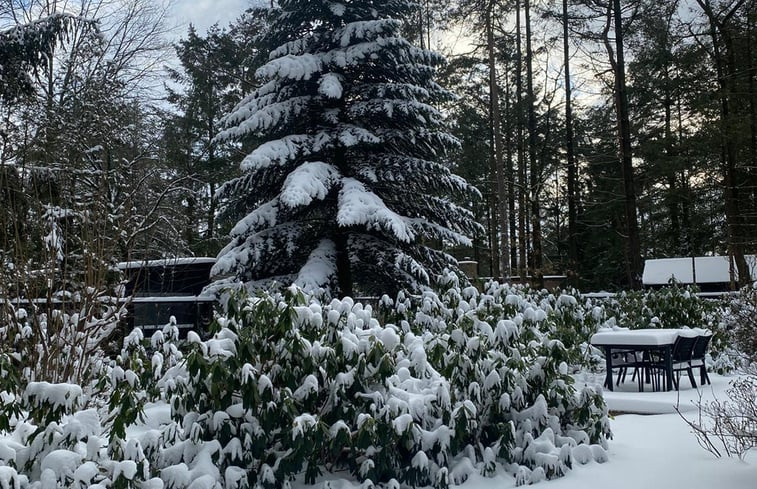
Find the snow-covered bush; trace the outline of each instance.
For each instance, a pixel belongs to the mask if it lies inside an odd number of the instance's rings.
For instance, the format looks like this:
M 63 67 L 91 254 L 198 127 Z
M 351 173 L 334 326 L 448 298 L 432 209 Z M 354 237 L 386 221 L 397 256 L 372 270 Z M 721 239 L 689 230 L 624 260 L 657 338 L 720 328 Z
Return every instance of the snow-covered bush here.
M 127 429 L 142 421 L 146 402 L 162 398 L 156 385 L 164 366 L 175 366 L 182 358 L 177 346 L 178 331 L 174 320 L 162 330 L 155 333 L 147 346 L 139 329 L 135 330 L 125 338 L 123 350 L 115 359 L 102 365 L 102 378 L 97 384 L 91 383 L 84 386 L 66 383 L 29 382 L 22 388 L 10 384 L 7 377 L 2 378 L 0 397 L 4 409 L 0 413 L 0 487 L 23 489 L 91 488 L 136 489 L 162 489 L 162 481 L 155 477 L 147 456 L 152 446 L 144 447 L 151 439 L 149 430 L 144 436 L 127 436 Z M 15 358 L 16 364 L 23 365 L 24 357 Z M 19 366 L 11 364 L 12 372 Z M 8 372 L 3 363 L 0 368 Z
M 737 297 L 733 298 L 730 302 L 728 312 L 725 319 L 728 328 L 732 335 L 734 347 L 748 358 L 752 362 L 757 362 L 757 283 L 742 289 Z
M 22 409 L 11 420 L 10 429 L 1 431 L 0 446 L 0 466 L 3 470 L 1 486 L 19 489 L 47 489 L 96 487 L 120 489 L 143 489 L 142 481 L 149 481 L 149 466 L 137 440 L 122 443 L 126 449 L 117 455 L 108 450 L 107 427 L 103 425 L 104 413 L 93 407 L 85 405 L 86 396 L 79 385 L 71 384 L 52 384 L 45 382 L 33 382 L 28 384 L 22 398 Z
M 184 362 L 168 370 L 160 384 L 170 395 L 174 423 L 154 438 L 151 465 L 160 467 L 167 489 L 181 489 L 203 477 L 209 487 L 244 488 L 276 488 L 288 485 L 290 479 L 303 471 L 307 483 L 313 483 L 322 470 L 348 470 L 364 484 L 384 483 L 443 488 L 463 481 L 474 472 L 490 475 L 499 462 L 522 484 L 561 476 L 576 463 L 605 459 L 604 447 L 610 430 L 602 397 L 590 387 L 576 393 L 568 369 L 569 354 L 563 344 L 539 331 L 548 313 L 508 289 L 494 286 L 483 295 L 473 288 L 460 289 L 455 277 L 449 277 L 443 294 L 425 293 L 416 306 L 401 294 L 396 302 L 386 297 L 382 301 L 382 316 L 395 320 L 381 325 L 371 308 L 346 298 L 322 304 L 296 289 L 249 298 L 232 298 L 226 315 L 217 320 L 215 336 L 205 342 L 190 334 L 191 350 Z
M 0 433 L 17 430 L 27 422 L 34 428 L 19 439 L 19 443 L 32 443 L 32 449 L 43 452 L 42 439 L 48 447 L 55 446 L 62 417 L 72 414 L 74 408 L 81 407 L 82 386 L 94 388 L 94 384 L 105 368 L 107 360 L 103 346 L 114 330 L 123 311 L 122 306 L 104 301 L 102 295 L 92 290 L 89 295 L 78 297 L 79 310 L 67 312 L 30 303 L 31 313 L 8 300 L 0 300 Z
M 721 305 L 719 301 L 702 298 L 695 294 L 700 291 L 695 287 L 672 283 L 667 286 L 657 290 L 627 291 L 618 295 L 616 299 L 607 302 L 606 307 L 610 316 L 615 317 L 620 325 L 634 329 L 643 328 L 677 328 L 685 326 L 692 327 L 707 328 L 715 332 L 720 329 L 720 309 Z
M 9 300 L 0 300 L 0 351 L 16 359 L 16 363 L 23 366 L 22 375 L 23 382 L 36 381 L 46 381 L 55 383 L 70 382 L 85 384 L 99 376 L 106 360 L 105 348 L 118 327 L 119 322 L 126 313 L 125 306 L 103 290 L 88 289 L 60 301 L 64 305 L 60 310 L 53 299 L 39 304 L 31 303 L 21 307 Z
M 599 356 L 599 351 L 590 347 L 589 342 L 591 337 L 599 328 L 616 324 L 615 319 L 610 316 L 612 310 L 606 310 L 604 301 L 600 299 L 584 298 L 576 289 L 556 289 L 551 291 L 544 289 L 535 289 L 525 286 L 499 283 L 491 280 L 483 285 L 484 295 L 511 297 L 509 303 L 498 303 L 494 313 L 510 316 L 520 313 L 527 316 L 538 315 L 540 320 L 535 322 L 540 332 L 560 341 L 567 351 L 569 369 L 574 370 L 584 367 L 591 368 L 604 364 L 604 360 Z M 411 316 L 424 325 L 429 319 L 426 311 L 429 307 L 428 302 L 428 295 L 408 296 L 402 294 L 402 305 L 397 307 L 380 307 L 378 317 L 383 323 L 390 322 L 397 323 Z M 456 287 L 460 285 L 454 276 L 448 276 L 446 280 L 451 280 Z M 520 298 L 517 304 L 513 301 L 516 296 Z M 432 307 L 432 312 L 437 313 L 439 309 Z M 396 309 L 403 311 L 397 315 Z M 388 303 L 386 297 L 382 304 Z

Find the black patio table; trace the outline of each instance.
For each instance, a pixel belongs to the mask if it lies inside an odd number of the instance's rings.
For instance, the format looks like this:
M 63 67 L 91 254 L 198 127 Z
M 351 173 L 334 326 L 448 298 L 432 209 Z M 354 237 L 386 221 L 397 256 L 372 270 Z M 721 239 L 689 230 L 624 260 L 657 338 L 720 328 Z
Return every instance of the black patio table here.
M 640 329 L 636 330 L 620 329 L 614 330 L 600 331 L 592 336 L 590 344 L 604 349 L 606 361 L 606 371 L 605 386 L 608 390 L 613 391 L 612 367 L 612 356 L 613 350 L 620 351 L 634 351 L 646 353 L 652 351 L 659 351 L 664 360 L 666 379 L 666 390 L 671 391 L 673 387 L 672 349 L 678 335 L 698 335 L 693 330 L 675 329 Z

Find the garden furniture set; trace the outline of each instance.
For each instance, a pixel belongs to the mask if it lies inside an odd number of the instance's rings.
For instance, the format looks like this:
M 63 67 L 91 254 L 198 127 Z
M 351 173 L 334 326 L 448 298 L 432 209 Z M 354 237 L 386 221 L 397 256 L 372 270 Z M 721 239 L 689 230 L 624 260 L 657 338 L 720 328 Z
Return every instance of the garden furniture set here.
M 617 385 L 624 381 L 629 369 L 633 369 L 632 380 L 638 381 L 639 391 L 643 391 L 645 383 L 650 383 L 653 391 L 679 389 L 681 372 L 686 372 L 692 387 L 698 387 L 692 370 L 698 368 L 701 384 L 710 383 L 705 364 L 705 355 L 712 336 L 709 331 L 697 328 L 667 329 L 644 329 L 632 330 L 624 328 L 603 329 L 593 335 L 590 341 L 595 347 L 601 348 L 605 351 L 606 370 L 605 387 L 613 391 L 613 370 L 617 368 Z

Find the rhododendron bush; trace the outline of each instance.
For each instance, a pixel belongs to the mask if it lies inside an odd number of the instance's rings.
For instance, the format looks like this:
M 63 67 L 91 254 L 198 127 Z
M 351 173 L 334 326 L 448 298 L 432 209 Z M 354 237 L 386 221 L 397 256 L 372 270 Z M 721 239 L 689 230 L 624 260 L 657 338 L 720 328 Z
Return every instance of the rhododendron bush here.
M 185 362 L 168 371 L 161 384 L 169 396 L 176 425 L 167 429 L 179 437 L 173 444 L 163 441 L 162 478 L 172 487 L 182 487 L 188 472 L 196 474 L 213 464 L 207 475 L 229 487 L 280 487 L 302 470 L 310 483 L 324 470 L 348 470 L 367 486 L 395 481 L 414 486 L 446 487 L 463 481 L 473 472 L 492 473 L 498 461 L 523 484 L 561 476 L 576 462 L 604 461 L 609 426 L 602 396 L 589 386 L 577 392 L 568 373 L 568 350 L 558 341 L 541 332 L 540 323 L 551 320 L 547 312 L 509 289 L 495 286 L 483 295 L 474 288 L 459 289 L 453 276 L 442 295 L 428 293 L 412 301 L 401 294 L 396 302 L 384 296 L 377 312 L 348 298 L 323 303 L 292 288 L 283 294 L 231 298 L 228 314 L 217 321 L 217 332 L 207 342 L 191 334 L 192 348 Z M 377 317 L 395 320 L 382 324 Z
M 576 387 L 570 375 L 575 354 L 553 335 L 569 317 L 576 321 L 582 306 L 568 295 L 535 295 L 493 283 L 482 293 L 472 287 L 461 288 L 453 274 L 444 278 L 439 293 L 427 292 L 420 296 L 383 297 L 375 308 L 349 299 L 329 300 L 294 288 L 252 296 L 233 295 L 206 335 L 191 332 L 182 347 L 174 324 L 146 340 L 139 329 L 127 335 L 122 352 L 103 369 L 98 385 L 52 384 L 29 381 L 19 393 L 4 383 L 3 403 L 15 409 L 3 411 L 4 434 L 0 439 L 0 466 L 11 487 L 49 489 L 61 487 L 204 488 L 287 488 L 296 476 L 311 484 L 321 475 L 346 470 L 365 487 L 430 486 L 442 488 L 465 481 L 472 473 L 490 475 L 505 469 L 521 484 L 559 477 L 578 464 L 605 460 L 609 425 L 602 395 L 592 387 Z M 170 406 L 171 415 L 158 423 L 143 411 L 146 406 Z

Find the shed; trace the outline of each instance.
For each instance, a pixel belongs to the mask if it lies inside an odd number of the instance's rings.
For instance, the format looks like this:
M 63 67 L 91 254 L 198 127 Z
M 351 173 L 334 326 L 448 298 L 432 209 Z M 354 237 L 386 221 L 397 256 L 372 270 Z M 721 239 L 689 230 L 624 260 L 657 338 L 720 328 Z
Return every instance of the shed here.
M 215 297 L 202 295 L 202 290 L 210 281 L 210 271 L 216 259 L 207 257 L 191 257 L 168 259 L 123 262 L 118 264 L 126 279 L 125 294 L 131 297 L 129 308 L 130 312 L 128 322 L 130 327 L 140 327 L 145 331 L 146 335 L 168 323 L 171 316 L 175 317 L 182 336 L 190 329 L 201 330 L 211 322 Z
M 666 285 L 672 280 L 689 285 L 696 285 L 704 292 L 716 292 L 730 290 L 730 262 L 728 256 L 705 256 L 703 257 L 668 258 L 646 260 L 642 277 L 643 286 L 655 288 Z M 757 255 L 746 255 L 746 259 L 751 271 L 751 280 L 757 279 Z M 738 281 L 738 271 L 734 270 L 736 277 Z

